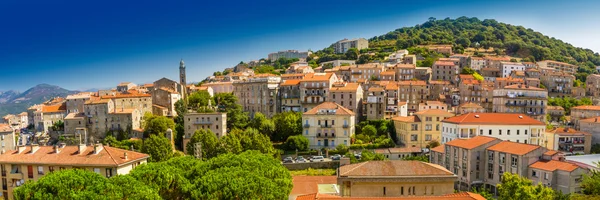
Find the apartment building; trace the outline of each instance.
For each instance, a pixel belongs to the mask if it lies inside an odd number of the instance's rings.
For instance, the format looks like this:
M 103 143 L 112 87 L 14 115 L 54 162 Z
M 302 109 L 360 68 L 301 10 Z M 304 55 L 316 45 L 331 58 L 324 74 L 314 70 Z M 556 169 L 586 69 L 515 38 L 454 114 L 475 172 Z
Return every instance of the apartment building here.
M 524 80 L 525 79 L 519 79 L 511 77 L 507 77 L 505 78 L 496 78 L 494 82 L 494 89 L 501 89 L 507 86 L 519 84 L 523 85 L 525 83 Z M 526 84 L 527 85 L 531 86 L 532 85 Z
M 138 86 L 134 83 L 130 82 L 123 82 L 119 84 L 118 84 L 116 89 L 117 89 L 118 92 L 127 92 L 127 91 L 135 89 Z
M 529 166 L 529 172 L 527 176 L 529 179 L 533 181 L 533 184 L 541 184 L 545 186 L 549 187 L 556 191 L 560 191 L 564 194 L 581 193 L 582 191 L 580 184 L 583 179 L 583 175 L 589 173 L 589 170 L 583 168 L 575 164 L 569 162 L 554 160 L 541 160 L 536 162 Z M 546 154 L 543 155 L 546 157 Z
M 385 81 L 395 81 L 396 79 L 396 72 L 392 70 L 387 69 L 389 70 L 380 73 L 380 78 L 381 76 L 380 80 Z
M 73 136 L 76 134 L 76 130 L 86 128 L 87 122 L 85 113 L 81 112 L 76 113 L 72 112 L 67 115 L 64 119 L 64 133 L 63 135 Z
M 151 95 L 153 110 L 153 114 L 160 116 L 174 117 L 178 115 L 175 108 L 175 104 L 182 98 L 181 94 L 174 90 L 170 88 L 162 87 L 155 88 L 151 91 Z M 208 87 L 202 87 L 212 92 L 212 89 Z M 192 94 L 189 91 L 188 94 Z M 210 92 L 208 93 L 212 96 Z
M 279 112 L 280 105 L 280 101 L 278 101 L 279 91 L 279 85 L 281 81 L 281 77 L 273 74 L 259 74 L 251 77 L 247 80 L 233 83 L 234 89 L 233 93 L 237 98 L 245 112 L 249 112 L 253 116 L 254 112 L 259 112 L 270 118 Z
M 430 100 L 437 100 L 442 101 L 446 98 L 445 97 L 450 95 L 451 94 L 451 90 L 457 88 L 448 81 L 429 81 L 428 85 L 429 89 L 429 94 L 427 99 Z
M 389 160 L 391 161 L 369 161 L 362 163 L 341 166 L 338 170 L 337 180 L 340 196 L 347 198 L 358 197 L 368 197 L 372 198 L 393 197 L 435 196 L 445 195 L 454 193 L 453 185 L 457 177 L 449 171 L 438 165 L 417 161 Z
M 119 175 L 127 174 L 133 169 L 142 164 L 147 163 L 148 155 L 132 151 L 96 144 L 92 146 L 81 145 L 77 146 L 67 146 L 63 145 L 55 146 L 39 146 L 35 144 L 30 146 L 20 146 L 13 150 L 8 150 L 0 155 L 0 163 L 2 183 L 2 196 L 6 199 L 12 199 L 14 190 L 28 181 L 35 181 L 52 172 L 67 169 L 79 169 L 92 171 L 108 178 Z
M 485 167 L 486 174 L 485 181 L 485 187 L 488 188 L 495 194 L 497 191 L 496 185 L 501 183 L 501 178 L 504 173 L 507 172 L 525 177 L 529 174 L 529 166 L 539 160 L 540 158 L 547 150 L 541 146 L 528 144 L 519 143 L 508 141 L 503 141 L 486 149 L 486 153 L 484 155 L 488 158 Z
M 579 129 L 580 131 L 590 133 L 592 136 L 592 144 L 600 143 L 600 117 L 594 117 L 590 118 L 582 119 L 579 122 Z
M 1 124 L 0 125 L 0 144 L 3 151 L 10 150 L 14 150 L 16 147 L 16 141 L 15 132 L 13 128 L 8 124 L 3 123 Z
M 321 103 L 328 101 L 329 90 L 335 82 L 339 82 L 338 77 L 333 73 L 316 73 L 312 74 L 307 74 L 304 79 L 300 80 L 300 101 L 302 105 L 302 112 L 306 112 L 310 110 Z
M 470 67 L 475 70 L 480 70 L 486 67 L 487 65 L 487 60 L 485 58 L 481 57 L 470 57 L 471 62 L 470 63 Z
M 427 100 L 430 94 L 429 87 L 425 81 L 398 81 L 399 93 L 399 97 L 398 102 L 407 102 L 408 106 L 408 111 L 412 113 L 418 111 L 419 104 Z
M 185 148 L 192 137 L 197 130 L 207 129 L 213 132 L 217 138 L 221 138 L 227 134 L 227 113 L 215 112 L 202 113 L 194 112 L 188 112 L 184 117 L 184 132 L 183 142 L 184 152 L 186 152 L 188 148 Z
M 460 72 L 460 67 L 453 62 L 449 61 L 437 61 L 433 64 L 432 69 L 432 80 L 438 80 L 449 81 L 454 84 L 457 84 L 459 80 L 458 76 Z
M 570 118 L 571 116 L 571 123 L 573 123 L 576 129 L 579 129 L 580 125 L 580 120 L 585 119 L 599 117 L 600 115 L 600 106 L 577 106 L 571 108 L 571 113 Z
M 88 135 L 91 137 L 100 138 L 104 138 L 107 131 L 109 130 L 108 127 L 109 112 L 114 111 L 114 105 L 111 101 L 113 99 L 104 99 L 96 98 L 88 100 L 84 105 L 84 108 L 87 121 Z
M 540 79 L 541 83 L 545 86 L 548 92 L 551 97 L 559 97 L 572 96 L 573 84 L 575 80 L 575 76 L 567 73 L 561 72 L 550 72 L 550 73 L 542 75 Z
M 72 113 L 77 113 L 84 112 L 84 106 L 85 102 L 89 100 L 93 94 L 92 92 L 82 92 L 76 94 L 68 95 L 66 98 L 66 108 L 67 114 Z
M 442 139 L 441 143 L 446 143 L 455 139 L 462 138 L 472 138 L 479 135 L 497 138 L 508 141 L 513 141 L 519 143 L 542 145 L 544 140 L 543 134 L 546 127 L 544 123 L 522 114 L 506 113 L 470 113 L 448 118 L 442 121 Z
M 575 74 L 577 71 L 579 67 L 576 65 L 569 64 L 567 63 L 549 60 L 543 60 L 545 61 L 540 61 L 536 63 L 540 68 L 552 68 L 558 71 L 559 72 L 564 72 L 570 74 Z
M 366 100 L 364 103 L 364 112 L 367 120 L 373 120 L 384 119 L 386 107 L 386 94 L 384 88 L 380 87 L 372 87 L 368 89 L 366 96 Z
M 534 87 L 525 85 L 512 85 L 504 87 L 503 89 L 497 89 L 493 91 L 493 112 L 506 113 L 520 113 L 534 118 L 539 121 L 545 122 L 546 108 L 548 100 L 548 91 L 544 89 Z
M 280 51 L 268 54 L 268 59 L 271 61 L 275 61 L 281 58 L 291 59 L 296 58 L 301 59 L 305 59 L 313 53 L 309 51 L 303 52 L 301 52 L 297 50 L 286 50 L 284 51 Z
M 49 105 L 42 105 L 41 111 L 36 113 L 37 117 L 40 120 L 37 120 L 36 130 L 41 131 L 48 133 L 48 132 L 52 130 L 50 129 L 54 124 L 55 123 L 59 121 L 63 121 L 67 114 L 66 106 L 66 102 L 64 100 L 59 103 L 57 103 Z
M 215 82 L 205 83 L 201 85 L 204 86 L 212 88 L 213 92 L 214 95 L 222 93 L 232 93 L 233 91 L 233 82 L 228 81 L 226 82 Z
M 472 102 L 466 102 L 468 103 L 464 103 L 458 106 L 457 111 L 456 109 L 457 113 L 455 114 L 460 115 L 470 113 L 485 113 L 486 111 L 487 110 L 480 105 Z
M 525 70 L 525 73 L 526 77 L 532 78 L 536 78 L 538 79 L 540 78 L 542 74 L 541 74 L 540 70 L 539 70 L 535 68 L 529 68 Z
M 390 119 L 401 114 L 401 110 L 399 107 L 399 103 L 406 103 L 404 102 L 400 102 L 398 96 L 399 98 L 399 90 L 398 83 L 396 82 L 390 82 L 389 84 L 385 85 L 385 103 L 384 118 L 389 120 Z
M 539 78 L 525 78 L 524 80 L 526 85 L 540 88 L 541 86 L 541 82 Z
M 338 54 L 345 53 L 350 49 L 352 48 L 356 48 L 358 50 L 365 49 L 369 47 L 369 41 L 363 38 L 359 38 L 357 39 L 350 39 L 352 40 L 346 39 L 340 40 L 333 44 L 334 50 L 334 52 Z
M 550 122 L 561 122 L 561 119 L 564 115 L 565 117 L 565 111 L 563 107 L 559 106 L 547 106 L 547 113 L 550 117 Z
M 466 79 L 461 81 L 458 87 L 460 98 L 459 104 L 463 104 L 469 102 L 481 103 L 485 108 L 489 107 L 492 103 L 492 97 L 493 87 L 491 86 L 491 82 L 475 80 L 476 79 Z
M 448 107 L 445 103 L 438 101 L 425 101 L 424 103 L 420 103 L 419 105 L 419 109 L 417 110 L 421 111 L 433 109 L 437 109 L 442 110 L 447 112 L 448 111 Z
M 432 69 L 429 67 L 416 67 L 415 70 L 415 75 L 416 79 L 426 81 L 431 81 L 432 77 L 431 79 L 432 73 Z
M 589 96 L 596 97 L 600 97 L 600 75 L 596 74 L 590 74 L 592 75 L 588 75 L 586 79 L 586 95 Z
M 545 136 L 547 141 L 545 147 L 551 150 L 559 151 L 565 155 L 584 154 L 590 154 L 592 142 L 592 135 L 589 133 L 581 131 L 578 131 L 572 128 L 555 128 L 552 130 L 546 130 Z
M 525 66 L 521 63 L 513 62 L 501 62 L 502 77 L 504 77 L 505 78 L 510 76 L 513 71 L 523 71 L 525 70 Z
M 396 137 L 398 138 L 398 142 L 408 147 L 414 147 L 425 148 L 429 142 L 434 141 L 442 142 L 442 138 L 441 131 L 442 121 L 453 116 L 453 114 L 444 110 L 434 109 L 430 109 L 417 112 L 410 116 L 399 116 L 392 118 L 396 132 Z
M 465 67 L 468 67 L 470 63 L 469 61 L 469 57 L 468 55 L 460 54 L 454 54 L 450 56 L 449 57 L 449 58 L 454 59 L 459 59 L 459 61 L 458 65 L 459 65 L 461 69 Z
M 492 68 L 500 70 L 502 70 L 502 62 L 510 62 L 511 58 L 507 56 L 487 56 L 483 58 L 487 59 L 486 60 L 487 68 Z M 501 73 L 500 74 L 501 76 Z
M 334 83 L 332 87 L 330 88 L 329 97 L 328 96 L 329 101 L 343 106 L 353 112 L 358 113 L 362 113 L 363 106 L 362 101 L 363 103 L 363 90 L 359 83 L 355 83 L 337 82 L 339 83 Z M 358 117 L 356 120 L 358 121 Z
M 336 147 L 336 145 L 343 144 L 349 146 L 351 143 L 351 138 L 355 132 L 355 113 L 344 107 L 336 103 L 330 102 L 323 102 L 310 110 L 303 113 L 302 117 L 303 131 L 302 135 L 309 139 L 309 147 L 315 149 L 327 148 L 332 149 Z
M 280 85 L 280 92 L 279 92 L 281 104 L 281 111 L 284 112 L 292 111 L 295 112 L 300 112 L 301 110 L 300 95 L 300 80 L 296 79 L 291 79 L 287 80 L 283 80 L 281 84 Z
M 385 71 L 385 66 L 381 64 L 377 63 L 369 63 L 367 64 L 363 64 L 355 66 L 350 66 L 350 70 L 351 74 L 350 81 L 353 82 L 361 82 L 361 80 L 373 80 L 371 79 L 381 80 L 381 76 L 380 74 Z

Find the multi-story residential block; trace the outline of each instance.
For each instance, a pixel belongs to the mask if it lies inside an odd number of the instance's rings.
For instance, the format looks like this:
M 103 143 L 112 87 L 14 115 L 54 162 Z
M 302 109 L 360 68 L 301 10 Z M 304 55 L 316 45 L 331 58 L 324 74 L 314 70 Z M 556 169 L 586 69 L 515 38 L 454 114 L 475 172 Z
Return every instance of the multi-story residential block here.
M 351 82 L 362 82 L 359 80 L 381 80 L 381 76 L 380 74 L 385 71 L 385 66 L 381 64 L 377 63 L 370 63 L 368 64 L 364 64 L 350 67 L 351 74 L 350 78 Z
M 364 103 L 364 112 L 367 120 L 371 120 L 384 119 L 386 107 L 386 99 L 387 101 L 386 94 L 384 88 L 380 87 L 372 87 L 368 89 L 366 96 L 366 100 Z
M 495 79 L 502 76 L 501 70 L 497 68 L 487 67 L 481 69 L 481 74 L 484 78 L 485 80 L 490 81 L 495 81 Z
M 8 124 L 2 123 L 4 124 L 0 124 L 0 142 L 2 150 L 2 151 L 13 150 L 16 148 L 16 141 L 15 132 L 13 128 Z
M 481 57 L 470 57 L 471 62 L 470 63 L 470 67 L 475 70 L 480 70 L 486 67 L 487 65 L 487 60 L 485 58 Z
M 586 79 L 586 94 L 587 96 L 600 97 L 600 75 L 596 74 L 590 74 L 592 75 L 588 75 Z
M 522 62 L 522 63 L 525 67 L 527 69 L 533 69 L 537 68 L 537 65 L 533 62 Z
M 484 185 L 486 174 L 484 170 L 486 165 L 485 158 L 486 149 L 501 142 L 499 139 L 485 136 L 477 136 L 470 139 L 457 139 L 446 143 L 446 144 L 431 150 L 430 158 L 430 162 L 442 166 L 457 175 L 458 179 L 454 186 L 456 190 L 470 191 L 472 187 L 480 187 Z
M 366 39 L 362 38 L 357 38 L 359 39 L 350 39 L 352 40 L 345 39 L 338 41 L 337 42 L 333 44 L 334 50 L 334 52 L 339 54 L 342 53 L 346 53 L 349 49 L 354 48 L 358 50 L 364 49 L 369 47 L 369 43 Z
M 573 123 L 574 124 L 576 129 L 578 129 L 580 125 L 579 121 L 582 119 L 592 118 L 599 117 L 600 115 L 600 106 L 577 106 L 571 108 L 571 123 Z
M 512 85 L 504 87 L 503 89 L 497 89 L 493 91 L 494 95 L 493 104 L 493 112 L 508 113 L 522 113 L 543 122 L 545 121 L 546 109 L 548 96 L 548 92 L 544 89 L 523 85 Z
M 429 89 L 429 94 L 427 99 L 430 100 L 435 100 L 444 101 L 445 98 L 451 94 L 451 90 L 455 89 L 456 87 L 448 81 L 429 81 L 428 85 Z
M 565 117 L 565 111 L 563 107 L 559 106 L 547 106 L 547 113 L 550 117 L 551 122 L 562 122 L 561 119 L 564 115 Z
M 525 79 L 525 84 L 529 86 L 536 87 L 540 88 L 541 86 L 541 82 L 539 78 L 525 78 L 524 81 Z
M 156 115 L 163 116 L 174 117 L 178 115 L 175 109 L 175 105 L 178 100 L 182 99 L 181 94 L 174 90 L 170 88 L 161 87 L 155 88 L 151 92 L 152 103 L 153 109 L 153 113 Z M 212 90 L 213 89 L 206 87 L 203 88 Z M 187 93 L 190 94 L 191 91 Z
M 511 58 L 507 56 L 487 56 L 483 58 L 487 59 L 486 60 L 486 64 L 487 64 L 486 68 L 492 68 L 500 70 L 502 70 L 502 62 L 510 62 Z M 501 76 L 501 73 L 500 74 Z
M 233 91 L 233 82 L 227 81 L 229 82 L 215 82 L 205 83 L 201 85 L 207 87 L 212 88 L 212 90 L 214 95 L 222 93 L 232 93 Z
M 419 109 L 417 110 L 422 111 L 432 109 L 437 109 L 445 111 L 448 111 L 448 107 L 444 102 L 436 101 L 425 101 L 424 103 L 420 103 L 419 105 Z
M 342 106 L 343 106 L 353 112 L 358 113 L 362 113 L 363 105 L 363 90 L 359 83 L 353 83 L 340 82 L 334 83 L 330 90 L 328 100 Z M 358 121 L 358 117 L 356 120 Z
M 408 106 L 408 111 L 411 113 L 418 111 L 418 107 L 420 103 L 422 103 L 428 99 L 430 92 L 428 85 L 425 81 L 400 81 L 398 83 L 399 91 L 398 96 L 399 94 L 398 102 L 407 102 Z
M 306 112 L 313 108 L 321 103 L 328 101 L 329 90 L 335 82 L 339 82 L 338 77 L 333 73 L 315 73 L 313 74 L 307 74 L 304 79 L 301 80 L 300 85 L 300 101 L 302 105 L 302 112 Z
M 389 84 L 385 85 L 385 97 L 386 95 L 385 103 L 384 118 L 389 120 L 390 119 L 396 116 L 400 116 L 402 113 L 402 108 L 406 107 L 407 109 L 406 102 L 400 102 L 399 99 L 399 90 L 398 83 L 396 82 L 390 82 Z M 400 104 L 400 103 L 404 103 L 401 106 Z
M 473 80 L 466 79 L 468 80 L 461 80 L 458 88 L 459 96 L 459 101 L 456 105 L 463 104 L 469 102 L 473 102 L 479 104 L 487 110 L 491 110 L 492 105 L 493 101 L 493 83 L 485 80 L 483 81 L 472 79 Z
M 470 113 L 485 113 L 486 111 L 487 110 L 480 105 L 472 102 L 466 102 L 468 103 L 464 103 L 458 106 L 457 111 L 456 109 L 457 113 L 455 114 L 460 115 Z
M 519 84 L 525 84 L 524 79 L 519 79 L 511 77 L 507 77 L 505 78 L 496 78 L 494 82 L 494 89 L 501 89 L 507 86 Z M 529 86 L 531 86 L 530 84 Z
M 501 178 L 504 173 L 507 172 L 519 175 L 525 177 L 529 174 L 529 166 L 539 160 L 540 158 L 547 150 L 541 146 L 528 144 L 519 143 L 508 141 L 503 141 L 486 149 L 484 156 L 488 157 L 485 166 L 486 175 L 485 180 L 485 187 L 490 189 L 494 193 L 498 192 L 496 186 L 501 182 Z
M 525 70 L 525 66 L 521 63 L 511 62 L 501 62 L 502 77 L 509 77 L 513 71 L 523 71 Z
M 541 73 L 540 70 L 539 70 L 535 68 L 529 68 L 525 70 L 525 73 L 526 77 L 531 78 L 535 78 L 539 79 L 541 77 Z
M 454 193 L 453 185 L 457 177 L 449 171 L 438 165 L 434 164 L 417 161 L 407 161 L 394 160 L 390 161 L 370 161 L 362 163 L 346 165 L 339 168 L 339 172 L 337 180 L 340 190 L 341 197 L 368 197 L 372 198 L 393 197 L 436 196 L 444 195 Z
M 404 56 L 409 54 L 409 51 L 405 49 L 400 49 L 402 50 L 397 50 L 397 51 L 389 55 L 388 60 L 389 62 L 394 63 L 401 63 L 404 57 Z
M 460 62 L 461 62 L 460 58 L 453 58 L 449 57 L 451 58 L 439 58 L 438 61 L 445 62 L 450 62 L 455 63 L 453 64 L 460 67 L 458 68 L 462 68 L 462 66 L 460 66 Z
M 429 67 L 416 67 L 415 70 L 415 78 L 419 80 L 426 81 L 431 81 L 432 71 L 433 70 Z
M 555 61 L 549 60 L 543 60 L 545 61 L 540 61 L 536 63 L 540 68 L 552 68 L 560 72 L 564 72 L 570 74 L 575 74 L 577 71 L 579 67 L 576 65 Z
M 89 100 L 84 104 L 84 108 L 87 121 L 86 121 L 89 136 L 97 138 L 103 138 L 108 130 L 108 126 L 109 114 L 114 109 L 114 105 L 111 99 L 105 99 L 95 98 Z
M 542 75 L 540 79 L 542 84 L 547 88 L 548 92 L 551 97 L 563 97 L 572 95 L 573 82 L 575 81 L 575 76 L 562 72 L 552 72 L 547 74 Z
M 457 64 L 461 67 L 460 68 L 468 67 L 471 62 L 469 61 L 469 57 L 468 55 L 460 54 L 455 54 L 448 57 L 454 59 L 459 59 L 459 63 Z
M 545 136 L 547 141 L 545 147 L 551 150 L 555 150 L 560 152 L 565 155 L 582 154 L 589 154 L 591 150 L 592 139 L 592 135 L 589 133 L 581 131 L 578 131 L 572 128 L 556 128 L 552 130 L 546 130 Z
M 385 81 L 395 81 L 396 79 L 396 72 L 392 70 L 387 69 L 389 70 L 380 73 L 380 78 L 381 76 L 380 80 Z
M 442 121 L 442 139 L 441 143 L 445 143 L 460 138 L 472 138 L 479 135 L 497 138 L 504 140 L 528 144 L 543 145 L 544 138 L 543 135 L 546 127 L 544 123 L 522 114 L 504 113 L 469 113 L 467 114 L 451 117 Z
M 592 142 L 590 143 L 595 144 L 600 143 L 600 117 L 591 117 L 593 118 L 580 119 L 579 122 L 579 129 L 580 131 L 590 133 L 592 136 Z
M 534 182 L 532 184 L 541 184 L 548 187 L 552 188 L 556 191 L 560 191 L 564 194 L 581 193 L 581 189 L 580 184 L 583 179 L 583 175 L 588 173 L 590 171 L 577 165 L 569 162 L 554 160 L 541 160 L 536 162 L 529 166 L 529 171 L 527 177 Z M 546 157 L 546 154 L 543 155 Z
M 510 77 L 517 79 L 524 79 L 526 78 L 525 71 L 521 71 L 513 70 L 509 76 Z
M 343 144 L 349 146 L 351 143 L 351 138 L 354 134 L 355 130 L 355 113 L 340 105 L 332 102 L 323 102 L 310 110 L 303 113 L 302 119 L 303 129 L 302 135 L 309 139 L 309 147 L 315 149 L 327 148 L 331 149 L 336 147 L 336 145 Z
M 315 73 L 314 69 L 313 68 L 309 66 L 307 62 L 294 62 L 296 63 L 292 63 L 288 69 L 286 69 L 286 74 L 302 74 L 311 73 Z
M 233 93 L 237 98 L 244 111 L 249 112 L 253 116 L 255 112 L 259 112 L 268 117 L 273 117 L 281 107 L 278 98 L 279 94 L 279 85 L 281 81 L 281 77 L 271 74 L 258 74 L 245 81 L 236 82 L 233 84 L 234 88 L 234 92 Z
M 66 98 L 66 106 L 67 114 L 72 113 L 77 113 L 84 112 L 84 105 L 86 101 L 90 100 L 90 99 L 93 94 L 92 92 L 82 92 L 77 94 L 69 95 Z
M 400 116 L 392 118 L 396 132 L 397 137 L 399 141 L 398 142 L 408 147 L 416 147 L 425 148 L 429 142 L 434 141 L 442 142 L 441 133 L 440 135 L 442 121 L 445 119 L 453 116 L 453 114 L 443 110 L 435 109 L 427 109 L 429 110 L 420 111 L 410 116 Z
M 75 136 L 77 128 L 78 129 L 82 129 L 86 128 L 87 122 L 86 118 L 85 113 L 82 112 L 78 113 L 72 112 L 67 115 L 64 119 L 64 135 L 71 136 Z
M 227 113 L 216 112 L 202 113 L 195 112 L 191 112 L 184 115 L 184 128 L 185 132 L 183 140 L 184 153 L 188 150 L 185 148 L 196 131 L 202 129 L 207 129 L 213 132 L 217 138 L 221 138 L 227 134 Z
M 433 64 L 432 69 L 432 80 L 440 80 L 449 81 L 454 84 L 457 84 L 459 80 L 458 76 L 460 72 L 460 67 L 453 62 L 445 61 L 437 61 Z
M 281 104 L 281 111 L 284 112 L 291 111 L 296 112 L 300 112 L 301 110 L 300 95 L 300 81 L 302 80 L 294 79 L 290 79 L 288 80 L 283 80 L 281 84 L 280 85 L 280 92 L 279 92 Z
M 35 144 L 30 146 L 20 146 L 15 150 L 8 150 L 0 155 L 0 166 L 2 170 L 2 196 L 7 199 L 12 199 L 14 190 L 26 182 L 39 180 L 45 175 L 56 171 L 68 169 L 82 169 L 92 171 L 101 175 L 109 178 L 114 176 L 127 174 L 133 169 L 142 164 L 146 163 L 149 156 L 146 154 L 95 144 L 95 146 L 87 146 L 83 144 L 78 146 L 39 146 Z
M 66 103 L 63 98 L 63 100 L 61 103 L 57 103 L 49 105 L 42 105 L 42 109 L 37 115 L 40 120 L 35 122 L 38 122 L 36 128 L 38 131 L 42 131 L 47 133 L 52 129 L 50 129 L 54 124 L 55 123 L 59 121 L 63 121 L 64 123 L 64 119 L 67 114 L 66 105 Z
M 309 51 L 303 52 L 301 52 L 297 50 L 287 50 L 285 51 L 280 51 L 273 53 L 268 54 L 268 59 L 272 61 L 275 61 L 281 58 L 294 59 L 292 58 L 305 59 L 313 53 Z

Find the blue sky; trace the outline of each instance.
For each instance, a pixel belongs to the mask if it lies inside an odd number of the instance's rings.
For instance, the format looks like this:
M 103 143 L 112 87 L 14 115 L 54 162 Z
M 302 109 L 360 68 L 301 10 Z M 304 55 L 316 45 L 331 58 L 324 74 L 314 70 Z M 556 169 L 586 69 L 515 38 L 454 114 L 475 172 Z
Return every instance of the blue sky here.
M 186 61 L 188 81 L 200 81 L 214 71 L 233 66 L 241 61 L 255 60 L 264 57 L 271 52 L 290 49 L 305 50 L 319 50 L 340 39 L 361 37 L 370 38 L 404 26 L 413 26 L 424 22 L 430 17 L 441 18 L 467 16 L 483 19 L 492 18 L 498 21 L 527 27 L 578 46 L 600 51 L 599 3 L 590 0 L 578 1 L 531 1 L 525 2 L 509 0 L 497 2 L 479 1 L 361 1 L 356 0 L 334 1 L 313 0 L 297 1 L 158 1 L 83 1 L 1 0 L 0 5 L 0 85 L 0 90 L 13 89 L 23 91 L 40 83 L 47 83 L 73 90 L 114 87 L 120 82 L 150 83 L 163 77 L 178 80 L 178 60 L 182 58 Z

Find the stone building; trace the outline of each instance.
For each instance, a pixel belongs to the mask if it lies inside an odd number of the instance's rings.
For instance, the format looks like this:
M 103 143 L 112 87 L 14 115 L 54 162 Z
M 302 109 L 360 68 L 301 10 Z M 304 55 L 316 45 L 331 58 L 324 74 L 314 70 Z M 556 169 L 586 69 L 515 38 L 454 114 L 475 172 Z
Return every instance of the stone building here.
M 300 85 L 300 101 L 302 105 L 302 112 L 306 112 L 311 109 L 323 102 L 329 101 L 328 97 L 330 89 L 334 83 L 339 82 L 338 77 L 333 73 L 316 73 L 312 74 L 307 74 L 304 79 L 301 80 Z
M 279 85 L 281 81 L 281 77 L 271 74 L 261 74 L 250 77 L 247 81 L 237 82 L 233 83 L 234 89 L 234 94 L 237 98 L 244 111 L 249 112 L 252 117 L 255 112 L 259 112 L 270 118 L 280 111 L 277 111 L 281 108 L 279 99 Z
M 190 140 L 196 131 L 202 129 L 207 129 L 214 133 L 217 138 L 221 138 L 227 134 L 227 113 L 216 112 L 206 113 L 188 112 L 184 117 L 184 129 L 185 131 L 183 141 L 184 152 L 188 153 L 187 152 L 187 144 Z
M 353 83 L 340 82 L 334 83 L 330 90 L 328 100 L 342 106 L 343 106 L 353 112 L 358 113 L 362 113 L 363 106 L 362 101 L 363 103 L 363 90 L 359 83 Z
M 503 88 L 494 90 L 493 103 L 493 112 L 506 113 L 523 113 L 540 121 L 545 122 L 546 108 L 548 100 L 548 91 L 544 89 L 534 87 L 525 85 L 511 85 Z
M 292 111 L 296 112 L 300 112 L 302 106 L 300 102 L 300 81 L 302 80 L 296 79 L 289 79 L 287 80 L 283 80 L 281 84 L 280 85 L 280 92 L 279 92 L 281 104 L 281 111 L 284 112 Z

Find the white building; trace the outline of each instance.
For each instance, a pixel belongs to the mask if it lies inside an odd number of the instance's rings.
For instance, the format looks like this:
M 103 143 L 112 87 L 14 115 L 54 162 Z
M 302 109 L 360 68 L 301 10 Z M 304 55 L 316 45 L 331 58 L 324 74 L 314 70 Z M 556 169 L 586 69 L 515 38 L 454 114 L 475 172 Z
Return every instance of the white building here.
M 360 39 L 354 39 L 350 40 L 346 39 L 341 40 L 335 43 L 334 46 L 335 53 L 341 54 L 339 53 L 345 53 L 351 48 L 355 48 L 359 50 L 363 49 L 368 48 L 368 42 L 367 40 L 363 38 L 358 38 Z
M 479 135 L 498 138 L 498 139 L 521 143 L 540 145 L 544 145 L 543 141 L 545 140 L 543 134 L 545 131 L 545 125 L 544 123 L 522 114 L 504 113 L 470 113 L 449 118 L 442 121 L 442 144 L 458 138 L 465 139 L 474 137 Z
M 291 58 L 305 59 L 313 53 L 309 52 L 300 52 L 297 50 L 288 50 L 284 51 L 280 51 L 273 53 L 268 54 L 268 59 L 272 61 L 278 60 L 278 59 L 282 58 L 293 59 Z
M 473 57 L 469 58 L 471 59 L 470 67 L 475 70 L 480 70 L 486 66 L 487 64 L 487 60 L 485 58 L 481 57 Z
M 509 77 L 513 70 L 514 71 L 524 71 L 526 66 L 521 63 L 511 62 L 501 62 L 502 70 L 502 77 Z

